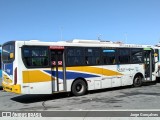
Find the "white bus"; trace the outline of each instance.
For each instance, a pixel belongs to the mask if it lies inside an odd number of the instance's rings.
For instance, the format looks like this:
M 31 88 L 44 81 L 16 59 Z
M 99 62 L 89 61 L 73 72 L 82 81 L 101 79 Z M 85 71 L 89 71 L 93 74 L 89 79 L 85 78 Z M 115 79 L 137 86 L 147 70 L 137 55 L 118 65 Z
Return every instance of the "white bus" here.
M 83 95 L 89 90 L 103 89 L 121 86 L 132 85 L 136 87 L 141 86 L 143 82 L 156 80 L 156 69 L 155 64 L 157 64 L 158 56 L 155 52 L 154 48 L 147 46 L 127 44 L 116 43 L 104 41 L 94 40 L 81 40 L 75 39 L 75 40 L 63 42 L 51 42 L 29 41 L 12 41 L 4 43 L 2 47 L 2 61 L 3 81 L 2 85 L 4 90 L 10 92 L 21 94 L 53 94 L 59 92 L 72 92 L 75 96 Z

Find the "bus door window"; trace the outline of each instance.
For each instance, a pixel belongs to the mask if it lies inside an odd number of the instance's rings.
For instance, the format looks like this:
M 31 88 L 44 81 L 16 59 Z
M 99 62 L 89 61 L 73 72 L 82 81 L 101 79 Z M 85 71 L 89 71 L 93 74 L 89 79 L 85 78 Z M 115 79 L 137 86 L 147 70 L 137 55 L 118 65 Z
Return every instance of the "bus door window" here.
M 150 51 L 144 51 L 144 57 L 145 69 L 145 73 L 146 77 L 149 77 L 150 73 L 149 68 L 150 70 L 150 65 L 149 67 L 150 62 L 149 55 Z
M 62 66 L 62 59 L 63 51 L 51 51 L 51 61 L 52 63 L 50 64 L 55 65 Z
M 154 51 L 152 50 L 145 50 L 144 53 L 144 57 L 145 71 L 145 76 L 147 77 L 151 77 L 152 74 L 151 73 L 155 71 L 155 67 L 154 62 L 155 64 L 154 60 L 155 62 L 154 55 Z

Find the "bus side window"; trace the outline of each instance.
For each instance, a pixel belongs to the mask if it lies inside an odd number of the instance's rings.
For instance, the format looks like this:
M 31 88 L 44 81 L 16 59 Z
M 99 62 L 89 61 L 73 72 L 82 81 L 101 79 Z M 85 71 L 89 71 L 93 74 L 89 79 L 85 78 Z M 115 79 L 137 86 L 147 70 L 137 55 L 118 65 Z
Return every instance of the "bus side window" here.
M 143 50 L 140 48 L 132 48 L 131 51 L 131 63 L 142 63 L 143 61 Z
M 112 64 L 115 64 L 116 62 L 115 57 L 112 61 Z
M 36 66 L 36 62 L 34 61 L 32 64 L 32 66 Z
M 48 64 L 48 62 L 47 58 L 45 58 L 43 64 L 45 66 L 49 65 Z
M 22 55 L 23 53 L 23 59 L 25 63 L 26 67 L 30 67 L 34 68 L 41 67 L 48 67 L 49 63 L 48 59 L 49 61 L 48 51 L 48 47 L 42 46 L 34 46 L 36 47 L 30 46 L 24 46 L 22 50 L 23 50 Z
M 126 48 L 120 48 L 119 50 L 119 54 L 118 59 L 120 64 L 129 64 L 130 62 L 130 49 Z
M 115 55 L 115 51 L 116 53 L 115 49 L 109 49 L 105 48 L 107 49 L 103 49 L 103 60 L 104 64 L 109 65 L 115 64 L 116 62 L 115 57 L 116 59 Z
M 66 64 L 68 66 L 73 66 L 80 65 L 84 65 L 84 58 L 85 60 L 84 55 L 84 48 L 78 47 L 68 47 L 66 51 L 66 61 L 67 59 Z
M 25 59 L 27 66 L 31 66 L 31 60 L 30 62 L 29 58 L 25 58 Z
M 99 65 L 100 63 L 100 52 L 101 54 L 100 49 L 96 48 L 85 48 L 85 64 L 94 65 Z
M 74 57 L 74 64 L 77 65 L 78 64 L 78 60 L 77 57 Z
M 88 57 L 85 57 L 85 64 L 89 64 Z
M 98 56 L 96 59 L 96 64 L 100 64 L 100 58 Z

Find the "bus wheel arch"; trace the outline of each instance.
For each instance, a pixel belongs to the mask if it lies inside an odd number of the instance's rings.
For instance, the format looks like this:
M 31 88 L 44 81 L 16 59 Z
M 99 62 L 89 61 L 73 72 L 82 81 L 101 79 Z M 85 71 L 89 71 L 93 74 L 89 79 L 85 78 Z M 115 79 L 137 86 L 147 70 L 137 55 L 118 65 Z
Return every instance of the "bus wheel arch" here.
M 76 78 L 73 82 L 71 86 L 71 93 L 76 96 L 80 96 L 85 94 L 88 90 L 88 86 L 87 82 L 84 78 L 78 77 L 80 78 Z
M 142 73 L 138 73 L 134 76 L 133 83 L 133 87 L 138 87 L 142 86 L 142 82 L 143 78 L 144 78 Z

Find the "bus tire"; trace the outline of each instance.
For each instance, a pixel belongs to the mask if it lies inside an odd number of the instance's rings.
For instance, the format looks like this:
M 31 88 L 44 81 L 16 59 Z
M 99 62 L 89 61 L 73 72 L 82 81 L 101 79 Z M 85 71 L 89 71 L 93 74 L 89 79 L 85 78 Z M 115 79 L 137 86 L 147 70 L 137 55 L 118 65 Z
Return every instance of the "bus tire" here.
M 133 83 L 133 87 L 138 87 L 142 86 L 142 76 L 140 75 L 136 75 L 134 78 Z
M 80 79 L 79 79 L 75 81 L 74 82 L 71 89 L 73 95 L 78 96 L 84 95 L 85 94 L 87 90 L 87 86 L 85 82 L 86 81 L 84 81 Z

